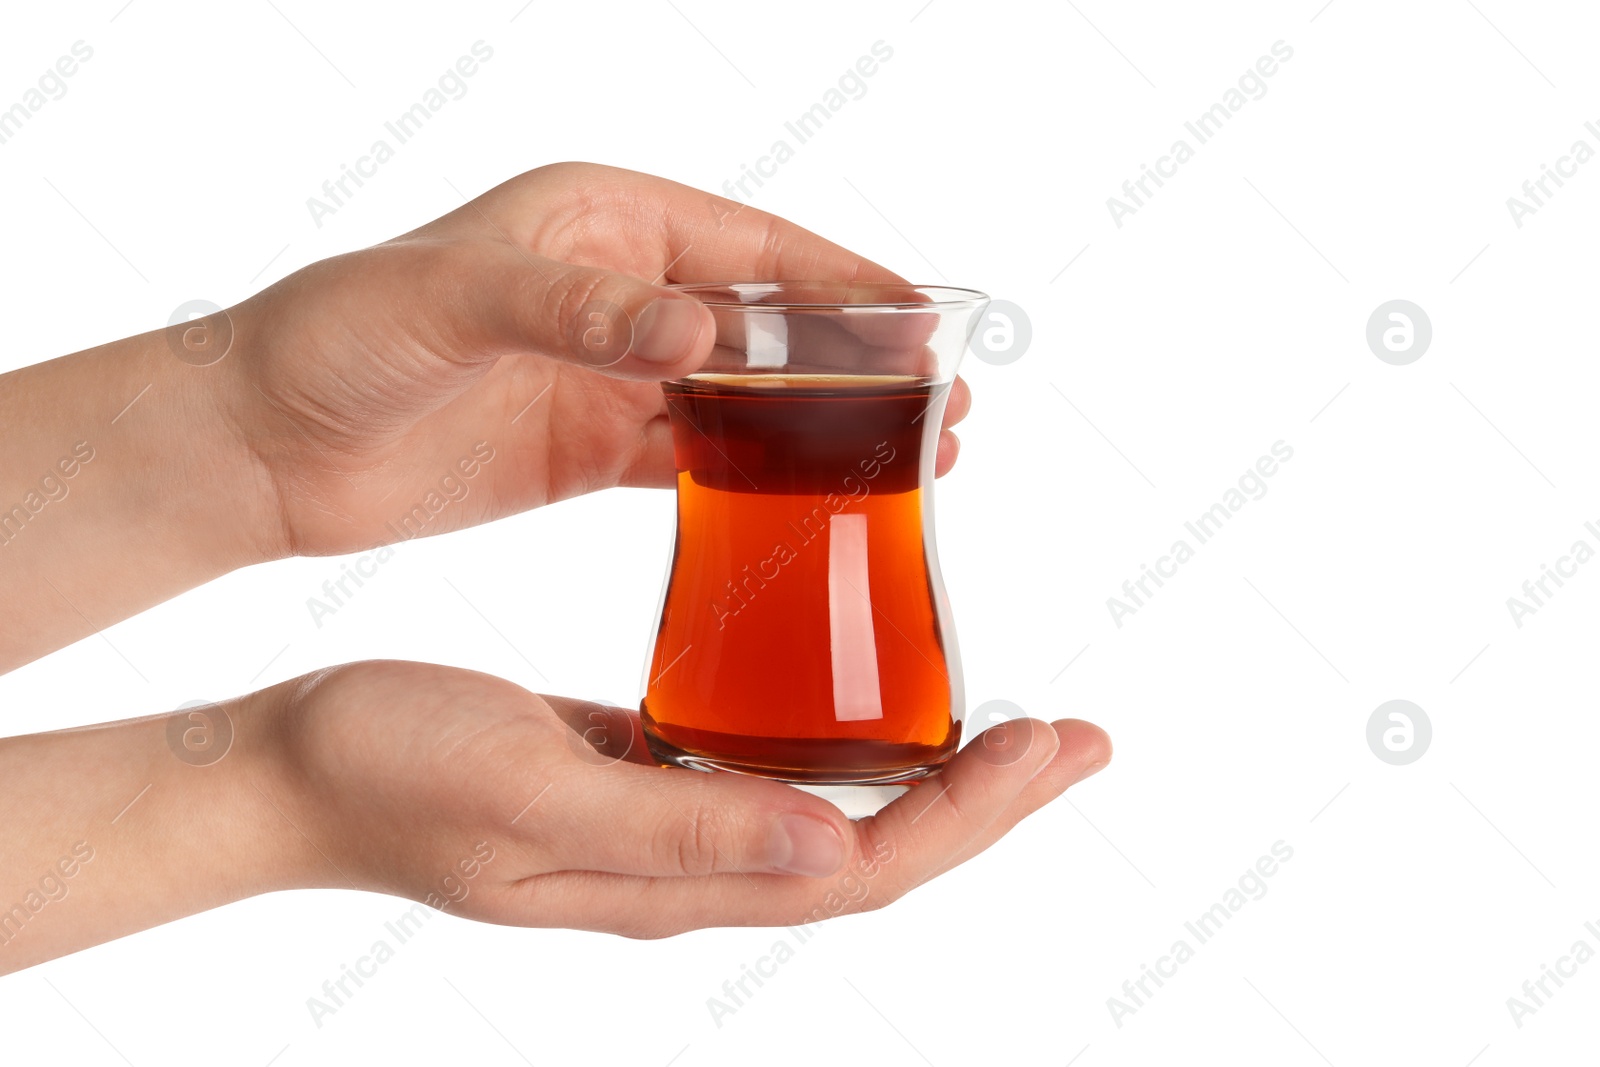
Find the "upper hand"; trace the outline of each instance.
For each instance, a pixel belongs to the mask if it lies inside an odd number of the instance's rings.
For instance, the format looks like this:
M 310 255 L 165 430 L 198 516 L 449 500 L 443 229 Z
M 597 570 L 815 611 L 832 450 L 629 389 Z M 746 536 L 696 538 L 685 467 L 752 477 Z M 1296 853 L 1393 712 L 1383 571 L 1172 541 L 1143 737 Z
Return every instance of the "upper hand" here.
M 403 537 L 444 532 L 613 485 L 667 486 L 673 477 L 670 435 L 659 381 L 691 373 L 711 353 L 713 318 L 696 300 L 655 283 L 799 278 L 896 281 L 892 272 L 779 218 L 663 179 L 590 164 L 558 164 L 523 174 L 418 230 L 371 248 L 312 264 L 229 311 L 235 350 L 215 366 L 231 422 L 257 468 L 249 483 L 267 487 L 282 530 L 274 532 L 278 554 L 331 554 L 362 550 Z M 965 415 L 971 398 L 959 380 L 945 410 L 947 428 Z M 945 429 L 936 466 L 941 474 L 954 462 L 958 442 Z

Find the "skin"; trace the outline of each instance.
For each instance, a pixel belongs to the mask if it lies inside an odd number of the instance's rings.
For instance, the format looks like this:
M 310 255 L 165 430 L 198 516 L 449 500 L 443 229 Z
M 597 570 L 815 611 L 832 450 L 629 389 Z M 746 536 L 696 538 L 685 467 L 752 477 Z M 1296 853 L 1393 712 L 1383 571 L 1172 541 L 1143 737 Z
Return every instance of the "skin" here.
M 429 536 L 615 485 L 670 486 L 673 461 L 659 381 L 693 372 L 710 354 L 712 321 L 704 306 L 655 284 L 749 278 L 899 281 L 893 273 L 786 221 L 662 179 L 588 164 L 561 164 L 522 174 L 440 219 L 382 245 L 313 264 L 221 314 L 0 375 L 0 502 L 49 498 L 0 534 L 0 583 L 26 610 L 0 616 L 0 670 L 12 669 L 235 568 L 282 558 L 367 550 L 395 538 L 393 524 L 483 439 L 497 450 L 469 497 L 426 527 Z M 1089 722 L 1020 720 L 986 731 L 940 772 L 873 817 L 852 822 L 826 802 L 773 781 L 654 767 L 644 750 L 636 715 L 529 692 L 489 675 L 421 663 L 367 662 L 331 668 L 199 711 L 0 740 L 0 809 L 8 813 L 0 870 L 0 911 L 0 973 L 252 895 L 295 887 L 350 887 L 405 896 L 486 921 L 658 937 L 710 925 L 781 925 L 880 907 L 986 848 L 1023 818 L 1110 760 L 1108 737 Z M 614 310 L 632 346 L 601 358 L 583 344 L 586 313 L 598 302 Z M 971 394 L 958 380 L 946 410 L 936 468 L 949 470 Z M 81 440 L 93 453 L 68 476 L 64 460 Z

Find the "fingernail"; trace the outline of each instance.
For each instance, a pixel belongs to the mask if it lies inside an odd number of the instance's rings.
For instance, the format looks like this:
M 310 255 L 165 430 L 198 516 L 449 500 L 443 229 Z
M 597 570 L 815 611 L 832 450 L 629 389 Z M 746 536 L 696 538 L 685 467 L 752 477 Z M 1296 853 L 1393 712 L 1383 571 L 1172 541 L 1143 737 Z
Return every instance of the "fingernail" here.
M 701 312 L 699 303 L 691 298 L 662 297 L 649 304 L 641 314 L 635 328 L 632 355 L 647 362 L 670 363 L 680 360 L 688 355 L 699 331 Z
M 835 873 L 844 861 L 844 842 L 831 824 L 801 814 L 787 814 L 780 817 L 774 825 L 769 844 L 770 865 L 777 871 L 811 877 L 823 877 Z
M 1092 763 L 1086 766 L 1073 782 L 1074 785 L 1097 773 L 1102 769 L 1107 766 L 1109 761 L 1101 760 Z

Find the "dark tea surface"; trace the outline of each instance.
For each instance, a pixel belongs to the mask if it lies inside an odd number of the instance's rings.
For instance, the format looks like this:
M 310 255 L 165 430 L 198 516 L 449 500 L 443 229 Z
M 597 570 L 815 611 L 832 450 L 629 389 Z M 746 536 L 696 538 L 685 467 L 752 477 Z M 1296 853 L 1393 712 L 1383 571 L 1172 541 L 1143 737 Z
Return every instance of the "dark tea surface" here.
M 959 677 L 952 678 L 953 636 L 929 537 L 931 522 L 928 494 L 947 386 L 907 377 L 742 374 L 698 377 L 665 385 L 677 469 L 678 531 L 642 715 L 653 753 L 679 764 L 749 771 L 799 781 L 897 781 L 919 777 L 945 761 L 959 743 Z

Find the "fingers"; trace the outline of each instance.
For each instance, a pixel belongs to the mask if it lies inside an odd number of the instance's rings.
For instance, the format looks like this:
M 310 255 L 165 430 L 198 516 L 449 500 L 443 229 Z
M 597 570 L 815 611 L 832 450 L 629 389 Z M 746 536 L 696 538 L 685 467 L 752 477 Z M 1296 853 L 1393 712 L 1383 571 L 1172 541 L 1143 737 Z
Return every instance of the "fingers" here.
M 874 896 L 875 887 L 870 878 L 889 869 L 883 864 L 854 868 L 835 879 L 811 879 L 758 873 L 717 875 L 701 878 L 654 878 L 597 871 L 569 870 L 542 875 L 511 885 L 493 916 L 494 921 L 515 925 L 585 929 L 638 938 L 660 938 L 707 927 L 762 926 L 774 927 L 793 926 L 868 909 L 888 899 Z
M 642 937 L 658 937 L 707 926 L 787 926 L 882 907 L 927 881 L 975 842 L 984 842 L 984 831 L 1008 812 L 1036 773 L 1049 766 L 1060 739 L 1045 723 L 1019 719 L 995 727 L 965 749 L 938 775 L 926 780 L 882 812 L 853 825 L 853 853 L 844 867 L 826 878 L 778 877 L 761 873 L 719 873 L 699 878 L 645 878 L 611 872 L 565 871 L 533 878 L 519 887 L 507 921 L 544 925 L 572 925 Z
M 798 279 L 895 282 L 904 281 L 892 272 L 793 223 L 729 199 L 651 175 L 588 163 L 562 163 L 524 173 L 485 194 L 439 222 L 482 231 L 490 226 L 527 249 L 574 262 L 601 263 L 648 279 L 663 276 L 669 282 Z
M 1059 747 L 1055 756 L 1046 767 L 1029 782 L 1004 813 L 939 869 L 940 874 L 971 859 L 997 841 L 1028 816 L 1057 798 L 1069 788 L 1104 768 L 1112 757 L 1112 747 L 1109 737 L 1100 727 L 1082 720 L 1064 719 L 1050 724 L 1059 738 Z
M 939 352 L 926 344 L 926 330 L 902 318 L 865 313 L 837 316 L 825 311 L 813 313 L 753 312 L 708 302 L 716 324 L 716 345 L 706 371 L 739 373 L 757 359 L 790 375 L 812 374 L 883 375 L 933 379 L 939 376 Z M 913 339 L 893 336 L 899 330 L 910 330 L 921 335 Z M 711 299 L 714 294 L 700 294 L 700 298 Z
M 569 740 L 573 751 L 586 761 L 600 767 L 624 759 L 640 766 L 657 767 L 656 762 L 649 752 L 645 743 L 639 713 L 635 710 L 568 697 L 545 695 L 543 699 L 557 716 L 577 735 Z
M 537 816 L 526 828 L 555 866 L 666 878 L 763 872 L 818 878 L 833 875 L 846 860 L 853 827 L 837 808 L 815 797 L 776 782 L 730 774 L 710 774 L 617 761 L 600 767 L 589 763 L 555 781 Z
M 970 411 L 972 400 L 971 391 L 964 379 L 957 377 L 948 392 L 942 419 L 942 428 L 935 458 L 935 477 L 942 477 L 952 469 L 959 455 L 960 441 L 949 428 L 964 419 Z
M 935 477 L 942 477 L 952 469 L 959 454 L 960 442 L 956 435 L 948 430 L 941 430 L 935 461 Z
M 939 377 L 940 355 L 959 351 L 970 311 L 958 309 L 917 309 L 934 301 L 923 289 L 901 283 L 809 282 L 786 281 L 783 285 L 695 285 L 686 290 L 710 306 L 717 324 L 717 346 L 710 369 L 737 370 L 758 356 L 763 366 L 782 366 L 787 374 L 840 373 Z
M 893 841 L 895 852 L 912 857 L 898 872 L 909 888 L 925 881 L 1004 813 L 1033 777 L 1047 766 L 1058 751 L 1060 737 L 1046 724 L 1034 719 L 1018 719 L 993 726 L 964 747 L 939 773 L 923 781 L 878 814 L 862 822 L 861 831 L 868 841 Z
M 522 174 L 397 242 L 415 244 L 472 234 L 472 255 L 482 259 L 484 247 L 501 249 L 501 284 L 480 292 L 472 271 L 458 302 L 491 327 L 498 351 L 535 351 L 622 378 L 656 380 L 682 376 L 700 367 L 710 353 L 714 319 L 679 302 L 692 299 L 646 281 L 680 283 L 736 278 L 747 280 L 807 279 L 845 283 L 843 303 L 884 301 L 886 291 L 871 286 L 894 285 L 907 305 L 928 301 L 891 271 L 790 222 L 721 197 L 649 175 L 590 164 L 567 163 Z M 892 313 L 797 321 L 795 344 L 807 352 L 805 330 L 843 333 L 846 343 L 819 347 L 821 367 L 870 367 L 878 373 L 931 374 L 929 341 L 938 331 L 963 325 L 958 314 L 902 308 Z
M 635 460 L 623 474 L 619 484 L 631 487 L 656 488 L 673 488 L 677 482 L 677 471 L 674 461 L 672 431 L 667 417 L 664 413 L 647 421 L 640 429 L 640 443 Z
M 694 298 L 617 272 L 533 256 L 503 244 L 470 245 L 471 260 L 462 264 L 456 307 L 469 316 L 493 354 L 530 351 L 619 378 L 657 380 L 684 376 L 703 363 L 712 346 L 713 324 L 710 312 Z
M 942 425 L 946 430 L 959 423 L 969 414 L 972 403 L 971 389 L 965 380 L 958 376 L 954 381 L 948 394 L 942 420 Z
M 1047 725 L 1036 720 L 1018 720 L 992 728 L 966 747 L 943 773 L 924 782 L 876 817 L 854 825 L 853 853 L 844 866 L 829 877 L 809 878 L 758 873 L 714 873 L 701 878 L 655 878 L 611 871 L 569 870 L 535 877 L 512 887 L 500 921 L 538 925 L 567 925 L 640 937 L 660 937 L 708 926 L 788 926 L 881 907 L 988 847 L 1024 817 L 1105 764 L 1110 756 L 1110 741 L 1097 726 L 1073 719 Z

